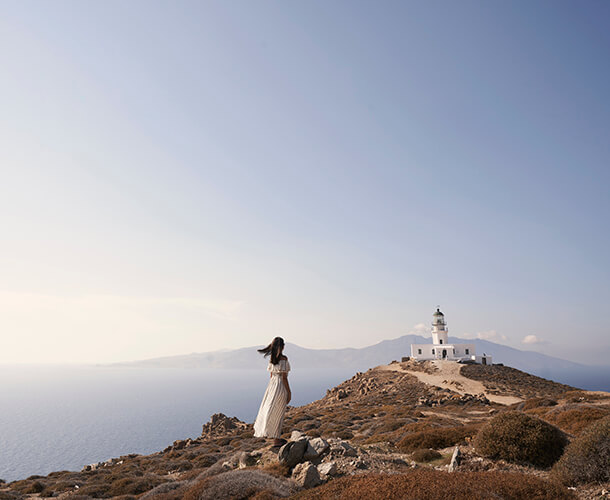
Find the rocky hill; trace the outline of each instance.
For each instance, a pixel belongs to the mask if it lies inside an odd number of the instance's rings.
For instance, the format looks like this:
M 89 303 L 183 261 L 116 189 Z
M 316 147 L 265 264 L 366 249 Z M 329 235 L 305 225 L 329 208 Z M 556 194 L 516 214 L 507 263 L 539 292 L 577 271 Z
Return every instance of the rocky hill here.
M 0 485 L 0 500 L 40 497 L 69 498 L 75 500 L 94 498 L 148 499 L 313 498 L 549 498 L 599 498 L 609 490 L 602 454 L 602 475 L 595 481 L 571 485 L 548 466 L 560 456 L 548 458 L 547 448 L 563 447 L 610 417 L 610 394 L 583 391 L 503 366 L 462 365 L 452 362 L 395 362 L 355 374 L 352 378 L 327 392 L 326 396 L 305 406 L 288 408 L 284 427 L 287 443 L 278 452 L 263 439 L 253 437 L 252 425 L 220 414 L 204 425 L 199 437 L 177 441 L 163 450 L 150 455 L 129 455 L 86 466 L 79 472 L 61 471 Z M 491 431 L 487 423 L 502 416 L 505 421 L 520 417 L 519 426 L 511 430 L 511 438 L 518 434 L 530 439 L 517 450 L 501 450 L 502 436 L 493 439 L 499 453 L 480 452 L 485 449 L 483 438 Z M 552 446 L 541 444 L 547 435 L 552 437 Z M 492 431 L 501 431 L 497 424 Z

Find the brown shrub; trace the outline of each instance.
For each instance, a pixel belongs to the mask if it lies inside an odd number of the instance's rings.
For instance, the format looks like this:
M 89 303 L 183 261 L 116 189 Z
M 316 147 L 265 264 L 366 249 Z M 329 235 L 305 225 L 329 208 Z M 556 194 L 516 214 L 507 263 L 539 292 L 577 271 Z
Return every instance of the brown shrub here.
M 479 425 L 471 424 L 473 425 L 467 425 L 455 427 L 437 427 L 427 430 L 408 434 L 399 442 L 397 446 L 400 451 L 407 452 L 412 452 L 418 449 L 425 448 L 437 449 L 444 448 L 458 444 L 462 442 L 469 437 L 473 437 L 479 429 Z
M 348 430 L 343 430 L 336 433 L 336 437 L 337 437 L 344 440 L 350 439 L 354 436 L 352 432 Z
M 302 500 L 369 500 L 375 498 L 413 500 L 487 500 L 500 498 L 504 500 L 576 500 L 575 495 L 563 487 L 526 474 L 501 472 L 459 472 L 449 473 L 428 468 L 421 468 L 402 474 L 365 474 L 339 478 L 319 487 L 301 492 L 292 498 Z
M 589 402 L 596 401 L 607 398 L 607 396 L 593 393 L 588 391 L 580 390 L 572 390 L 564 393 L 563 398 L 568 402 Z
M 127 495 L 137 495 L 145 492 L 155 487 L 164 482 L 165 481 L 154 475 L 143 477 L 132 477 L 134 476 L 123 477 L 115 480 L 111 483 L 107 493 L 112 496 Z
M 557 405 L 557 401 L 553 399 L 546 397 L 536 397 L 526 400 L 523 404 L 523 410 L 530 410 L 535 408 L 544 407 L 549 407 Z
M 564 454 L 552 469 L 553 475 L 566 485 L 610 481 L 610 415 L 593 423 L 568 445 Z
M 498 458 L 517 463 L 526 463 L 536 466 L 546 467 L 550 466 L 559 459 L 567 442 L 565 435 L 556 427 L 538 418 L 516 411 L 509 411 L 495 416 L 481 428 L 474 441 L 476 451 L 484 456 L 491 458 Z
M 428 449 L 418 449 L 411 454 L 411 458 L 416 462 L 428 462 L 439 459 L 443 456 L 440 453 L 434 450 Z
M 578 434 L 595 421 L 607 416 L 610 412 L 607 408 L 602 408 L 590 406 L 580 406 L 578 407 L 558 408 L 554 409 L 543 416 L 545 420 L 555 425 L 564 431 L 574 435 Z
M 276 462 L 271 462 L 262 467 L 263 471 L 277 477 L 289 477 L 291 473 L 290 469 L 287 465 Z
M 183 498 L 185 500 L 222 500 L 245 499 L 251 497 L 260 492 L 268 492 L 276 496 L 283 497 L 288 496 L 295 491 L 295 485 L 287 479 L 276 477 L 258 470 L 243 469 L 230 471 L 202 480 L 187 490 Z

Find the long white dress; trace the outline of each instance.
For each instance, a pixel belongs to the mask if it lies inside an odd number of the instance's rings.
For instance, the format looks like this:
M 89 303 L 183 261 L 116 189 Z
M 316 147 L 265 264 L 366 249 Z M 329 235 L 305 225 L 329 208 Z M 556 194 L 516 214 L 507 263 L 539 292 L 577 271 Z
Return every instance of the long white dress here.
M 290 371 L 290 365 L 287 360 L 281 359 L 278 364 L 274 365 L 270 362 L 267 369 L 271 374 L 269 382 L 261 404 L 259 410 L 258 415 L 254 424 L 254 437 L 280 438 L 288 398 L 288 392 L 282 381 L 282 375 Z

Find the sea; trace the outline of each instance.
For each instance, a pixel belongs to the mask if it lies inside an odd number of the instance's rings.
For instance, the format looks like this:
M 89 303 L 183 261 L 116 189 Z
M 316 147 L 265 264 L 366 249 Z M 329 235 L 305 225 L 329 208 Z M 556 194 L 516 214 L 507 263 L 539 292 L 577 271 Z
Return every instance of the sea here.
M 10 481 L 60 470 L 80 470 L 85 465 L 132 453 L 147 454 L 162 450 L 176 440 L 199 436 L 203 424 L 209 421 L 211 415 L 220 412 L 251 423 L 255 419 L 268 379 L 267 371 L 182 368 L 160 368 L 85 366 L 0 365 L 0 479 Z M 320 398 L 331 388 L 354 375 L 348 368 L 292 372 L 290 379 L 294 405 L 303 405 Z

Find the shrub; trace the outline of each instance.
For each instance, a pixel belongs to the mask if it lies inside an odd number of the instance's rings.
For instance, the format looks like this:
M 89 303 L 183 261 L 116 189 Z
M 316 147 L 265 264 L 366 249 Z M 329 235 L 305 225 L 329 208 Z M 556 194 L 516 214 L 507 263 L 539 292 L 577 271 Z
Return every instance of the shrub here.
M 575 500 L 576 496 L 561 485 L 548 482 L 533 476 L 524 474 L 491 471 L 483 472 L 459 472 L 450 473 L 429 468 L 420 468 L 404 474 L 361 474 L 336 479 L 316 488 L 304 491 L 292 497 L 299 500 L 325 500 L 329 498 L 336 500 L 368 500 L 372 498 L 393 498 L 405 500 L 476 500 L 489 500 L 493 499 L 514 500 L 530 499 L 545 500 Z
M 547 413 L 543 418 L 549 422 L 555 425 L 564 431 L 574 435 L 578 434 L 595 421 L 607 416 L 610 412 L 608 409 L 589 406 L 578 406 L 580 407 L 557 408 Z
M 478 453 L 490 458 L 500 458 L 510 462 L 523 463 L 528 463 L 535 466 L 549 467 L 559 459 L 567 442 L 565 435 L 556 427 L 538 418 L 516 411 L 509 411 L 495 416 L 483 426 L 475 438 L 474 445 Z
M 123 477 L 112 482 L 108 491 L 111 496 L 130 495 L 137 495 L 145 492 L 157 486 L 165 481 L 156 476 L 156 475 L 147 477 Z
M 480 426 L 474 425 L 465 425 L 456 427 L 439 427 L 406 435 L 397 445 L 400 451 L 409 453 L 422 448 L 428 448 L 435 449 L 444 448 L 458 444 L 462 442 L 468 437 L 473 437 L 477 432 Z
M 268 492 L 280 497 L 285 497 L 295 492 L 295 485 L 287 479 L 275 477 L 258 470 L 232 470 L 206 479 L 197 483 L 184 493 L 184 500 L 223 500 L 248 498 L 260 492 Z
M 593 423 L 568 445 L 564 454 L 552 470 L 553 475 L 559 479 L 563 484 L 572 485 L 586 483 L 610 481 L 610 415 Z
M 536 397 L 526 400 L 523 404 L 523 410 L 530 410 L 535 408 L 544 407 L 549 407 L 557 405 L 557 401 L 553 399 L 546 397 Z
M 413 452 L 411 456 L 415 462 L 429 462 L 440 458 L 443 456 L 439 452 L 429 449 L 418 449 Z

